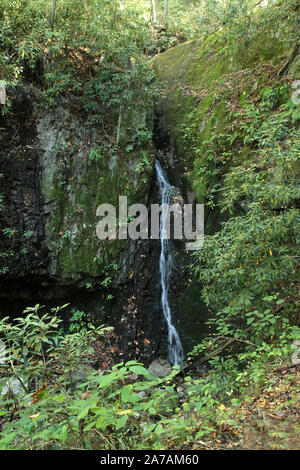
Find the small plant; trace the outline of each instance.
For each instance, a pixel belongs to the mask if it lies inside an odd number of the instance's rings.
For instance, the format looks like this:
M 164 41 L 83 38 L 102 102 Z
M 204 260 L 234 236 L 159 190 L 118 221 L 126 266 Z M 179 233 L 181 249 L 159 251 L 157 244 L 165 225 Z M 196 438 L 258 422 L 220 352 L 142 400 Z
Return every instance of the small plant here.
M 147 128 L 146 124 L 142 124 L 138 129 L 136 133 L 136 140 L 138 145 L 150 141 L 152 138 L 152 132 Z
M 102 157 L 101 155 L 102 147 L 100 146 L 95 149 L 91 149 L 88 161 L 89 166 L 90 165 L 94 162 L 96 163 L 100 162 Z
M 8 228 L 4 228 L 6 229 L 2 229 L 3 234 L 9 238 L 11 239 L 16 235 L 18 231 L 16 229 Z
M 69 332 L 71 333 L 82 332 L 86 332 L 88 328 L 91 324 L 92 323 L 88 322 L 87 316 L 85 312 L 72 308 L 71 312 L 72 314 L 69 321 Z
M 142 173 L 152 168 L 151 164 L 147 155 L 146 152 L 142 152 L 142 160 L 139 162 L 137 164 L 135 169 L 137 173 Z
M 34 231 L 30 230 L 26 230 L 28 231 L 23 232 L 23 236 L 26 238 L 30 238 L 34 235 Z
M 130 141 L 127 145 L 125 149 L 126 153 L 129 153 L 135 149 L 152 140 L 152 132 L 148 130 L 146 124 L 142 124 L 138 129 L 135 135 Z
M 61 238 L 64 240 L 70 240 L 72 235 L 71 231 L 69 230 L 64 230 L 66 231 L 62 234 Z

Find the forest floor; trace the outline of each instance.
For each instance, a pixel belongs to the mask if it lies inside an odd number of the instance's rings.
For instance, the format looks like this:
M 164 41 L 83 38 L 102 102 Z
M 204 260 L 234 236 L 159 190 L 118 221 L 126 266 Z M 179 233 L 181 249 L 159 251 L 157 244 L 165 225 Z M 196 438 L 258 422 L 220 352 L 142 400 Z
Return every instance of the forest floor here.
M 269 386 L 263 390 L 257 389 L 253 395 L 247 396 L 231 415 L 239 425 L 231 427 L 225 422 L 223 426 L 204 438 L 194 442 L 192 450 L 220 450 L 224 449 L 245 450 L 272 450 L 281 449 L 295 450 L 300 449 L 300 368 L 287 365 L 270 373 L 268 380 Z M 225 411 L 230 411 L 227 407 Z
M 193 446 L 189 443 L 180 445 L 180 449 L 205 450 L 272 450 L 280 449 L 285 450 L 300 450 L 300 364 L 293 365 L 289 363 L 270 371 L 265 377 L 265 385 L 261 387 L 259 385 L 247 395 L 240 397 L 241 405 L 234 407 L 220 405 L 220 413 L 230 413 L 230 418 L 236 422 L 236 426 L 230 426 L 227 419 L 209 435 L 194 441 Z M 112 348 L 110 342 L 115 340 L 115 332 L 106 332 L 105 341 L 95 344 L 95 355 L 98 359 L 98 365 L 102 370 L 112 366 L 116 359 L 120 360 L 118 348 Z

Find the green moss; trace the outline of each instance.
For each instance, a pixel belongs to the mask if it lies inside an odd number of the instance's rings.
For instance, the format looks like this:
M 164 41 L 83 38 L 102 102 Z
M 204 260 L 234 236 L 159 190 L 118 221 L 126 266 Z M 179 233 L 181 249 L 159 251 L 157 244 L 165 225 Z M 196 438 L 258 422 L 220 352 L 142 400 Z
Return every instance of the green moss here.
M 56 187 L 53 194 L 57 202 L 57 208 L 53 218 L 53 231 L 63 239 L 59 256 L 59 263 L 64 273 L 84 273 L 94 276 L 99 275 L 103 267 L 117 256 L 119 250 L 122 245 L 119 241 L 104 242 L 97 239 L 95 231 L 98 220 L 96 216 L 96 210 L 99 205 L 108 203 L 117 208 L 120 195 L 128 196 L 128 204 L 139 201 L 143 198 L 147 184 L 140 179 L 137 181 L 133 163 L 137 160 L 138 155 L 131 154 L 126 159 L 124 155 L 119 157 L 117 170 L 112 173 L 108 163 L 99 168 L 96 163 L 85 168 L 85 174 L 80 181 L 76 180 L 72 185 L 68 196 Z M 64 239 L 64 235 L 71 232 L 70 238 Z M 96 255 L 101 262 L 94 263 Z
M 205 149 L 205 142 L 214 136 L 219 137 L 230 124 L 230 110 L 236 111 L 240 106 L 246 106 L 254 95 L 260 100 L 259 93 L 270 81 L 269 76 L 275 70 L 273 65 L 285 60 L 289 56 L 290 51 L 285 42 L 285 30 L 283 26 L 280 31 L 274 36 L 273 30 L 267 29 L 239 48 L 238 53 L 231 53 L 228 48 L 228 44 L 224 44 L 221 37 L 217 35 L 208 37 L 205 41 L 195 40 L 180 45 L 156 57 L 153 63 L 153 67 L 158 79 L 165 84 L 165 98 L 159 103 L 160 111 L 164 117 L 164 122 L 175 146 L 176 155 L 182 167 L 188 167 L 190 171 L 188 178 L 197 197 L 201 200 L 206 196 L 208 188 L 217 182 L 213 171 L 216 161 L 208 161 L 208 156 Z M 229 161 L 224 166 L 224 170 L 231 166 Z M 280 99 L 281 103 L 286 90 L 283 90 Z M 207 167 L 207 172 L 203 174 L 203 166 Z M 260 63 L 265 63 L 265 69 Z
M 99 158 L 92 160 L 85 155 L 64 152 L 64 165 L 60 164 L 59 155 L 55 156 L 57 164 L 52 163 L 53 170 L 50 178 L 44 186 L 44 194 L 51 203 L 52 209 L 47 219 L 46 227 L 48 247 L 55 256 L 52 269 L 62 277 L 76 279 L 100 276 L 104 267 L 111 262 L 116 262 L 124 243 L 118 240 L 110 241 L 99 241 L 96 235 L 96 226 L 99 220 L 96 216 L 97 207 L 102 204 L 111 204 L 117 209 L 120 196 L 128 196 L 128 204 L 145 201 L 152 172 L 154 157 L 152 145 L 147 143 L 139 145 L 130 152 L 124 151 L 125 142 L 115 150 L 101 149 Z M 147 159 L 147 165 L 137 166 L 143 159 Z M 127 120 L 128 124 L 133 119 L 134 113 Z
M 252 103 L 264 101 L 266 106 L 278 106 L 287 101 L 290 96 L 290 87 L 285 83 L 279 83 L 278 71 L 290 56 L 291 48 L 287 41 L 290 25 L 281 24 L 274 34 L 274 26 L 269 24 L 258 31 L 256 36 L 247 42 L 247 37 L 237 46 L 236 42 L 230 45 L 230 40 L 226 42 L 217 34 L 208 37 L 205 41 L 195 40 L 180 45 L 156 57 L 153 62 L 153 68 L 159 81 L 165 85 L 165 95 L 159 104 L 159 112 L 164 117 L 161 121 L 174 144 L 177 162 L 182 171 L 186 171 L 186 177 L 192 190 L 198 201 L 206 204 L 206 233 L 217 230 L 225 216 L 221 215 L 217 206 L 222 200 L 222 186 L 224 177 L 231 167 L 251 159 L 248 143 L 243 142 L 244 131 L 234 121 L 234 116 Z M 215 207 L 211 212 L 209 207 Z

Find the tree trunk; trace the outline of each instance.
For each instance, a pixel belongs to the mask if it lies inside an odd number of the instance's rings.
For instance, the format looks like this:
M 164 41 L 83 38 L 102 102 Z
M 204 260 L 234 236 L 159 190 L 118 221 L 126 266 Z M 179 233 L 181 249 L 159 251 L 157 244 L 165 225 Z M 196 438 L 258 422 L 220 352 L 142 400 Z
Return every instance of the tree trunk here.
M 157 19 L 156 8 L 155 0 L 152 0 L 152 7 L 153 19 L 153 23 L 155 24 L 157 23 Z
M 164 20 L 165 24 L 167 22 L 168 10 L 168 0 L 165 0 L 164 3 Z
M 56 9 L 56 0 L 52 0 L 52 9 L 50 19 L 50 28 L 53 33 L 54 30 L 55 13 Z

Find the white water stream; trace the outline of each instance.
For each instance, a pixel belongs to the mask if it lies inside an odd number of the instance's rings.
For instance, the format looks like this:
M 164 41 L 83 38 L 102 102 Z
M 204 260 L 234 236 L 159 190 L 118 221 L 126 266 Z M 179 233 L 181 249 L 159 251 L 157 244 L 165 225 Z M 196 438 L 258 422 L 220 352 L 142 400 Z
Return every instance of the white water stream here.
M 172 316 L 168 298 L 169 290 L 169 278 L 174 260 L 173 250 L 167 237 L 167 223 L 169 223 L 168 212 L 168 205 L 171 204 L 171 191 L 173 187 L 169 182 L 166 174 L 157 159 L 155 165 L 156 170 L 162 209 L 160 221 L 160 235 L 161 249 L 159 262 L 159 266 L 161 281 L 161 302 L 163 314 L 167 322 L 168 334 L 168 360 L 173 365 L 180 364 L 184 357 L 182 345 L 177 331 L 172 322 Z

